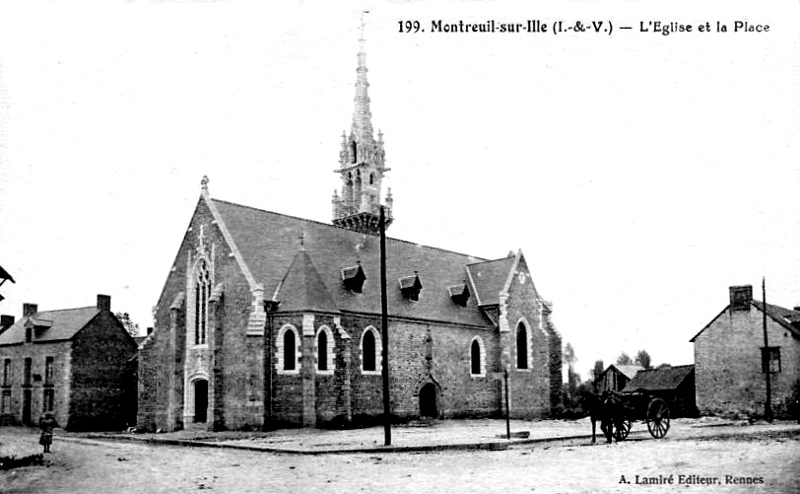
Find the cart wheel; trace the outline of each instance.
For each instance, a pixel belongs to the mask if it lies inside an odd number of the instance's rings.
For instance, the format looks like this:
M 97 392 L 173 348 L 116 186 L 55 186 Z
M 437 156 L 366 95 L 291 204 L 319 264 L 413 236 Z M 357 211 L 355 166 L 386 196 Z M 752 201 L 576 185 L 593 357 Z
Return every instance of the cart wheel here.
M 655 398 L 649 402 L 646 418 L 648 429 L 652 437 L 657 438 L 663 438 L 668 432 L 670 425 L 670 414 L 669 409 L 665 401 L 659 398 Z
M 629 434 L 631 426 L 631 421 L 626 419 L 617 424 L 620 426 L 615 429 L 614 436 L 617 441 L 621 441 L 626 439 Z

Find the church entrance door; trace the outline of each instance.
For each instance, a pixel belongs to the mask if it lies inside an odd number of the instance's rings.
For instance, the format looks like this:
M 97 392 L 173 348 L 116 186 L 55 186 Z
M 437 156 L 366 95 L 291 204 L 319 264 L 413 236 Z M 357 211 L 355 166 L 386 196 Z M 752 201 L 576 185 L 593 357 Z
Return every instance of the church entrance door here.
M 194 422 L 197 423 L 205 423 L 207 420 L 208 394 L 208 381 L 201 379 L 194 382 L 194 403 L 195 407 Z
M 434 418 L 438 417 L 437 402 L 436 403 L 437 393 L 436 386 L 432 383 L 428 382 L 421 389 L 419 395 L 420 417 L 430 417 Z

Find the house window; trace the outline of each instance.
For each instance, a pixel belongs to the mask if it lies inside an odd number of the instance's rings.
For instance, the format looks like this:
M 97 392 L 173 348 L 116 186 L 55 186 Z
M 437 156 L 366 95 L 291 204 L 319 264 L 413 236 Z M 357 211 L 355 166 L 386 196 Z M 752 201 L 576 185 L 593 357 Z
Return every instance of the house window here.
M 5 359 L 3 369 L 3 386 L 11 386 L 11 359 Z
M 470 351 L 471 375 L 480 377 L 485 376 L 486 371 L 485 370 L 486 366 L 485 357 L 485 348 L 482 340 L 480 337 L 476 336 L 472 341 L 470 345 Z
M 52 412 L 54 409 L 54 389 L 50 388 L 46 388 L 48 389 L 44 389 L 43 396 L 43 410 L 46 412 Z
M 380 340 L 377 331 L 374 327 L 370 326 L 362 333 L 361 349 L 362 373 L 379 373 L 381 369 L 378 363 L 380 358 L 381 350 L 382 350 Z
M 781 366 L 780 347 L 766 347 L 761 349 L 762 353 L 762 372 L 766 373 L 768 368 L 770 373 L 777 373 L 781 372 Z
M 46 357 L 45 368 L 45 381 L 44 386 L 53 386 L 53 377 L 54 357 L 50 356 Z
M 11 390 L 2 390 L 2 402 L 1 406 L 2 414 L 6 415 L 11 413 Z
M 521 321 L 517 328 L 516 338 L 517 358 L 517 369 L 525 370 L 528 369 L 528 339 L 526 326 Z
M 333 344 L 334 346 L 333 334 L 327 326 L 322 326 L 317 333 L 317 371 L 321 374 L 331 374 L 334 369 L 334 359 Z
M 286 324 L 278 333 L 276 342 L 277 348 L 277 356 L 276 367 L 279 374 L 299 374 L 299 355 L 300 343 L 297 330 L 292 325 Z
M 205 260 L 201 260 L 198 267 L 195 288 L 195 345 L 201 345 L 206 344 L 207 338 L 208 312 L 208 301 L 211 289 L 208 268 Z
M 26 358 L 24 362 L 24 378 L 23 385 L 28 386 L 32 385 L 31 384 L 32 358 Z
M 29 326 L 25 328 L 25 342 L 27 343 L 31 343 L 32 341 L 33 328 Z

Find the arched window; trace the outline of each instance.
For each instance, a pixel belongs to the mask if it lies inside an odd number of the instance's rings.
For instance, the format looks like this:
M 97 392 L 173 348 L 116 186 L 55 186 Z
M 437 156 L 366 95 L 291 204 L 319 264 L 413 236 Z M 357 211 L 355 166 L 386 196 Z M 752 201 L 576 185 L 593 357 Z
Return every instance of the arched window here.
M 379 373 L 381 370 L 380 366 L 381 344 L 378 334 L 373 326 L 366 328 L 362 336 L 361 345 L 361 368 L 363 373 Z
M 485 350 L 482 339 L 478 336 L 475 336 L 470 345 L 470 374 L 473 376 L 485 376 L 486 370 L 486 360 Z
M 293 330 L 288 330 L 284 332 L 283 341 L 283 351 L 284 355 L 283 362 L 283 369 L 289 371 L 296 370 L 295 363 L 296 354 L 295 341 L 295 336 Z
M 355 164 L 357 161 L 357 146 L 355 141 L 351 141 L 351 163 Z
M 370 173 L 369 178 L 369 183 L 370 185 L 374 184 L 374 174 L 372 173 Z
M 206 344 L 207 340 L 208 308 L 208 301 L 211 291 L 209 274 L 207 265 L 205 260 L 201 260 L 198 266 L 197 270 L 195 288 L 195 306 L 194 310 L 195 342 L 196 345 Z
M 283 326 L 277 334 L 276 343 L 277 348 L 275 366 L 278 374 L 299 374 L 299 351 L 300 343 L 297 330 L 291 325 L 288 324 Z
M 316 355 L 317 367 L 317 372 L 320 374 L 332 374 L 334 369 L 334 350 L 333 352 L 334 343 L 333 334 L 327 326 L 322 326 L 317 333 Z
M 516 341 L 517 355 L 517 369 L 528 369 L 528 342 L 527 329 L 523 322 L 520 322 L 517 327 Z

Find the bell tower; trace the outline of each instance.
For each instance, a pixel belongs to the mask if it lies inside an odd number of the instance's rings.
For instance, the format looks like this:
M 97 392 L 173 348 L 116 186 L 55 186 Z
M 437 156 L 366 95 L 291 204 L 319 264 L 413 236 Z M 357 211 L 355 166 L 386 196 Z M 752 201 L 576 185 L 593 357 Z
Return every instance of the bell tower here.
M 332 198 L 333 224 L 339 227 L 363 233 L 377 235 L 379 231 L 379 220 L 381 200 L 381 185 L 385 172 L 390 171 L 385 166 L 385 153 L 382 133 L 378 130 L 377 139 L 374 137 L 369 103 L 366 60 L 363 31 L 364 26 L 363 19 L 358 58 L 355 101 L 352 124 L 349 134 L 343 131 L 338 168 L 335 172 L 341 175 L 342 184 L 341 197 L 335 190 Z M 393 202 L 390 189 L 386 197 L 385 212 L 386 227 L 393 220 L 391 212 Z

